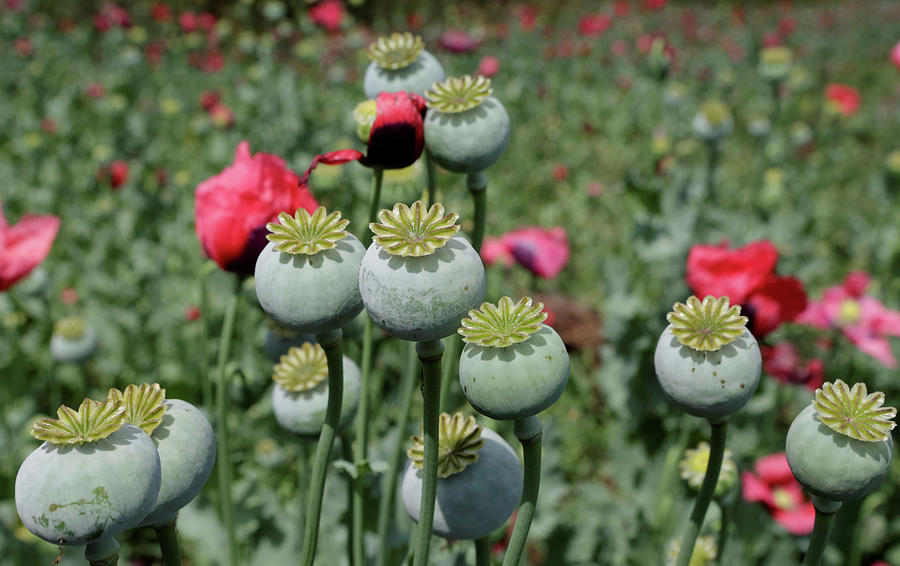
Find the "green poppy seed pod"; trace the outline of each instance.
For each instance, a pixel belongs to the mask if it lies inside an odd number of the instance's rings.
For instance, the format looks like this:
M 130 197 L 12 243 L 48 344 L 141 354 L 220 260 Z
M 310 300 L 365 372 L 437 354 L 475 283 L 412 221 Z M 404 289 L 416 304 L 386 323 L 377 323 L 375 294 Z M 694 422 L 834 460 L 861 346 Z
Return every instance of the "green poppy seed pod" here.
M 368 55 L 372 60 L 365 71 L 363 79 L 363 88 L 366 98 L 374 99 L 382 92 L 395 92 L 404 91 L 423 95 L 432 84 L 445 80 L 445 72 L 439 61 L 425 49 L 422 38 L 408 33 L 394 33 L 387 37 L 381 37 L 369 46 Z
M 864 383 L 855 384 L 852 391 L 840 379 L 816 391 L 816 400 L 797 416 L 789 428 L 786 441 L 786 454 L 789 465 L 798 482 L 812 494 L 831 501 L 839 502 L 861 498 L 878 488 L 887 475 L 892 461 L 893 445 L 890 431 L 895 425 L 890 419 L 896 417 L 896 409 L 882 406 L 885 396 L 881 393 L 867 394 Z
M 79 316 L 69 316 L 60 320 L 55 324 L 50 343 L 50 352 L 53 359 L 58 362 L 79 364 L 87 362 L 94 354 L 97 348 L 97 336 L 92 326 Z
M 520 465 L 515 452 L 503 438 L 490 429 L 478 427 L 483 444 L 477 450 L 476 459 L 462 466 L 462 470 L 438 478 L 432 532 L 446 539 L 463 540 L 472 540 L 485 537 L 503 525 L 515 510 L 521 496 L 523 481 Z M 423 481 L 421 469 L 411 460 L 404 473 L 401 485 L 401 493 L 405 508 L 412 519 L 418 523 L 420 515 L 421 494 Z M 442 431 L 446 426 L 450 415 L 444 414 L 442 418 Z M 443 433 L 440 437 L 442 449 L 446 444 Z M 442 457 L 446 458 L 452 451 L 442 452 Z M 475 419 L 470 417 L 472 426 Z M 421 457 L 421 447 L 417 453 Z M 458 413 L 453 418 L 461 417 Z
M 441 339 L 454 333 L 461 318 L 484 299 L 485 289 L 484 267 L 479 255 L 465 239 L 457 235 L 456 214 L 444 215 L 444 207 L 436 202 L 427 212 L 420 200 L 409 207 L 402 203 L 380 213 L 381 224 L 369 224 L 376 236 L 362 260 L 359 272 L 359 289 L 367 312 L 376 325 L 390 335 L 405 340 L 420 342 Z
M 301 348 L 292 347 L 275 367 L 273 377 L 275 384 L 272 391 L 273 412 L 278 423 L 282 428 L 302 437 L 318 437 L 324 423 L 328 397 L 328 372 L 326 356 L 321 346 L 306 342 Z M 356 415 L 361 393 L 361 373 L 359 367 L 349 357 L 343 356 L 343 383 L 340 426 L 342 430 L 350 425 Z
M 516 304 L 508 297 L 502 297 L 496 306 L 485 302 L 479 310 L 472 310 L 461 322 L 459 332 L 467 343 L 461 354 L 459 364 L 459 383 L 469 403 L 480 413 L 496 420 L 520 420 L 537 414 L 550 406 L 560 397 L 568 381 L 570 369 L 569 358 L 563 341 L 553 329 L 543 323 L 547 315 L 541 302 L 533 306 L 530 298 L 523 298 Z
M 153 509 L 142 522 L 142 526 L 157 526 L 172 522 L 180 510 L 194 499 L 206 484 L 215 463 L 216 455 L 216 437 L 210 422 L 198 408 L 187 402 L 176 399 L 166 399 L 165 404 L 165 413 L 160 424 L 152 431 L 151 438 L 156 445 L 161 465 L 161 481 L 160 490 Z
M 745 327 L 748 318 L 740 316 L 740 307 L 736 305 L 729 307 L 727 297 L 715 298 L 708 296 L 701 301 L 692 295 L 685 304 L 675 303 L 673 311 L 667 317 L 670 323 L 659 338 L 654 356 L 655 371 L 662 390 L 669 402 L 688 414 L 708 419 L 712 422 L 720 422 L 744 406 L 755 391 L 760 378 L 762 362 L 756 339 Z
M 330 214 L 321 206 L 312 216 L 301 207 L 293 217 L 283 212 L 279 216 L 280 223 L 269 223 L 269 242 L 258 258 L 255 271 L 255 284 L 260 305 L 278 324 L 301 333 L 322 333 L 338 329 L 354 318 L 362 309 L 362 302 L 356 282 L 359 266 L 365 250 L 360 241 L 343 229 L 349 221 L 341 220 L 339 211 Z
M 495 163 L 508 145 L 510 134 L 510 122 L 508 114 L 500 101 L 491 96 L 490 80 L 484 77 L 465 76 L 461 78 L 451 78 L 444 82 L 435 84 L 426 94 L 429 107 L 424 126 L 426 148 L 435 161 L 444 168 L 457 173 L 477 173 L 485 170 Z
M 60 407 L 60 420 L 44 419 L 36 424 L 32 434 L 45 442 L 25 459 L 16 476 L 15 491 L 16 507 L 20 518 L 28 530 L 52 544 L 79 545 L 114 536 L 137 525 L 153 508 L 160 488 L 161 472 L 159 455 L 151 438 L 139 428 L 124 422 L 124 410 L 119 403 L 99 403 L 86 399 L 77 412 L 67 407 Z

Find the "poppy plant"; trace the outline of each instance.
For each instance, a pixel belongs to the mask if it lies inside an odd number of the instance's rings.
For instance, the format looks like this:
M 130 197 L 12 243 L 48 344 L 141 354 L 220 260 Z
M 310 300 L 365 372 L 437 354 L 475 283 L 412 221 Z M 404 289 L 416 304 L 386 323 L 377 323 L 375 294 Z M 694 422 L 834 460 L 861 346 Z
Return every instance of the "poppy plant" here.
M 56 237 L 60 223 L 59 217 L 51 215 L 35 215 L 27 214 L 22 217 L 19 222 L 11 226 L 6 221 L 0 205 L 0 291 L 6 291 L 25 277 L 46 258 Z
M 782 383 L 801 384 L 813 391 L 820 387 L 824 380 L 824 363 L 819 357 L 804 361 L 801 357 L 797 348 L 791 342 L 781 342 L 772 346 L 764 345 L 760 347 L 764 370 Z
M 267 243 L 267 223 L 272 221 L 282 212 L 294 213 L 300 207 L 312 213 L 319 206 L 307 188 L 298 186 L 298 176 L 287 167 L 280 157 L 266 153 L 250 154 L 249 142 L 243 141 L 237 146 L 234 162 L 220 173 L 200 183 L 195 190 L 195 214 L 196 232 L 206 254 L 224 270 L 243 275 L 252 275 L 258 255 Z
M 744 471 L 741 476 L 743 499 L 748 502 L 762 502 L 767 506 L 774 520 L 793 535 L 807 535 L 812 532 L 815 519 L 815 510 L 812 502 L 806 499 L 801 486 L 794 477 L 788 464 L 785 453 L 777 453 L 758 459 L 754 466 L 754 472 Z
M 497 261 L 508 267 L 514 260 L 537 276 L 546 279 L 553 279 L 568 263 L 570 252 L 567 234 L 561 226 L 547 229 L 539 227 L 527 227 L 509 232 L 498 238 L 487 238 L 482 246 L 481 256 L 486 265 L 490 265 Z
M 376 99 L 374 116 L 368 112 L 368 120 L 365 110 L 356 112 L 355 118 L 371 127 L 367 136 L 367 153 L 351 149 L 338 150 L 316 156 L 311 164 L 300 180 L 301 185 L 306 186 L 311 172 L 320 163 L 331 165 L 342 164 L 352 161 L 358 161 L 365 166 L 378 169 L 400 169 L 412 165 L 422 154 L 424 147 L 424 134 L 423 117 L 426 111 L 425 100 L 417 94 L 402 91 L 391 93 L 381 92 Z M 364 102 L 361 107 L 367 106 Z
M 785 322 L 792 321 L 803 311 L 807 303 L 806 293 L 801 282 L 795 278 L 778 276 L 774 273 L 778 255 L 776 248 L 770 241 L 763 240 L 730 250 L 727 243 L 716 245 L 696 245 L 691 248 L 687 259 L 686 282 L 697 297 L 714 296 L 727 296 L 732 304 L 740 304 L 743 312 L 750 320 L 748 327 L 759 340 Z
M 797 322 L 824 329 L 837 328 L 862 352 L 874 358 L 889 368 L 896 368 L 898 364 L 887 336 L 900 336 L 900 311 L 887 309 L 881 302 L 865 293 L 870 281 L 869 274 L 859 271 L 854 271 L 847 275 L 841 285 L 829 287 L 818 301 L 810 301 L 806 309 L 797 317 Z
M 825 94 L 829 108 L 845 116 L 851 116 L 857 112 L 859 108 L 861 98 L 858 90 L 850 86 L 839 84 L 831 84 L 826 87 Z

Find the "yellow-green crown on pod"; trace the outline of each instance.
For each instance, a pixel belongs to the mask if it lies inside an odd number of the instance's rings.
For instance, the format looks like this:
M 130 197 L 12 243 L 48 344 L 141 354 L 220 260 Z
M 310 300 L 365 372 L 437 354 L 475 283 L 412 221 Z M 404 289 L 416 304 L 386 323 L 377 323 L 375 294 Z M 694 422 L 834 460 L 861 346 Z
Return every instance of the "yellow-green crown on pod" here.
M 865 442 L 886 441 L 897 424 L 893 420 L 898 413 L 895 407 L 884 407 L 885 397 L 882 392 L 868 393 L 865 383 L 855 383 L 852 388 L 839 379 L 831 383 L 825 383 L 821 388 L 817 389 L 812 403 L 819 420 L 828 427 L 838 433 Z
M 109 400 L 122 402 L 126 412 L 126 422 L 139 428 L 149 435 L 158 427 L 162 420 L 166 410 L 165 399 L 165 390 L 158 383 L 150 384 L 145 383 L 139 386 L 133 384 L 126 387 L 124 392 L 114 388 L 110 389 L 107 396 Z
M 294 255 L 313 255 L 321 251 L 334 248 L 340 240 L 346 237 L 348 233 L 345 229 L 350 220 L 340 218 L 342 214 L 338 211 L 328 214 L 325 207 L 318 207 L 311 216 L 304 208 L 298 208 L 293 216 L 285 212 L 278 214 L 278 223 L 270 222 L 266 226 L 270 233 L 266 236 L 268 240 L 276 244 L 274 250 Z
M 375 100 L 369 99 L 360 103 L 355 107 L 352 115 L 356 126 L 357 137 L 364 143 L 368 143 L 371 131 L 377 116 L 377 104 Z
M 474 416 L 465 417 L 458 412 L 451 415 L 444 413 L 440 414 L 438 443 L 439 447 L 437 476 L 442 479 L 460 472 L 478 459 L 478 453 L 484 444 L 484 440 L 481 436 L 482 427 L 477 425 Z M 407 454 L 415 468 L 422 469 L 424 461 L 424 440 L 422 434 L 411 437 L 412 446 L 408 449 Z
M 715 351 L 735 340 L 744 330 L 749 318 L 740 315 L 741 309 L 739 305 L 729 306 L 729 297 L 716 298 L 708 295 L 701 301 L 695 296 L 690 296 L 685 303 L 676 302 L 671 312 L 666 317 L 672 328 L 672 333 L 681 344 L 700 351 Z
M 314 388 L 327 378 L 328 374 L 327 358 L 323 348 L 318 344 L 306 342 L 299 347 L 291 347 L 285 355 L 281 356 L 279 363 L 274 366 L 273 379 L 284 391 L 294 392 L 307 391 Z
M 424 48 L 424 43 L 421 37 L 407 32 L 399 33 L 395 32 L 388 36 L 382 36 L 368 46 L 367 52 L 370 59 L 384 69 L 395 70 L 406 67 L 416 61 Z
M 54 326 L 54 333 L 67 339 L 74 340 L 81 338 L 85 335 L 86 329 L 86 325 L 85 321 L 82 317 L 75 315 L 69 315 L 57 321 Z
M 470 310 L 467 317 L 462 319 L 458 332 L 465 342 L 488 347 L 505 347 L 526 340 L 539 329 L 548 315 L 543 309 L 543 303 L 533 304 L 531 297 L 524 297 L 514 303 L 510 297 L 504 296 L 495 305 L 485 301 L 479 309 Z
M 80 445 L 101 440 L 107 437 L 118 430 L 125 424 L 126 410 L 122 402 L 109 399 L 99 402 L 85 398 L 76 411 L 65 405 L 60 406 L 57 413 L 58 419 L 46 417 L 35 423 L 30 433 L 36 439 L 59 445 Z
M 491 80 L 481 75 L 475 76 L 465 75 L 461 77 L 450 77 L 443 81 L 434 83 L 431 88 L 424 93 L 429 107 L 444 113 L 457 113 L 466 111 L 476 107 L 492 94 Z
M 373 240 L 391 255 L 419 257 L 429 255 L 445 245 L 445 243 L 457 233 L 460 227 L 456 223 L 459 214 L 453 213 L 444 216 L 445 209 L 441 203 L 434 203 L 426 212 L 424 203 L 420 199 L 410 207 L 403 203 L 396 203 L 391 210 L 384 209 L 379 214 L 380 223 L 371 222 L 369 226 L 374 235 Z

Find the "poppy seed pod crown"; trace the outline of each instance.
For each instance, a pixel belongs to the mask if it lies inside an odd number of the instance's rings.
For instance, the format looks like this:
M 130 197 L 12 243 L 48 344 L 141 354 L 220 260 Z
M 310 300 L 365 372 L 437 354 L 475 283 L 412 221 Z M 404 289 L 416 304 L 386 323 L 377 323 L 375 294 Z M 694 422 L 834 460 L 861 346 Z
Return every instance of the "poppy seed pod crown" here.
M 366 69 L 363 79 L 363 89 L 366 97 L 374 100 L 381 92 L 393 92 L 404 91 L 421 95 L 433 84 L 446 78 L 444 71 L 438 60 L 425 49 L 421 37 L 405 32 L 379 38 L 368 47 L 367 53 L 371 61 Z

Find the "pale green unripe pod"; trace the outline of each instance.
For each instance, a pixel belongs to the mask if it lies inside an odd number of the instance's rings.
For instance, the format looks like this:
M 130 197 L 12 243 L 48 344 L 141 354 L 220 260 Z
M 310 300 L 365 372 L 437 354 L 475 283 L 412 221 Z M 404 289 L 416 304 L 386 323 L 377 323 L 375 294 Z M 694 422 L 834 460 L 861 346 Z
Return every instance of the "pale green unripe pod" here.
M 276 383 L 272 391 L 273 412 L 279 425 L 286 430 L 303 437 L 318 437 L 324 423 L 328 397 L 328 381 L 324 380 L 310 390 L 290 392 L 284 389 Z M 359 367 L 349 357 L 343 356 L 343 390 L 339 428 L 345 429 L 351 424 L 356 414 L 361 394 L 361 373 Z
M 484 171 L 496 162 L 507 147 L 510 136 L 510 119 L 502 103 L 490 95 L 475 107 L 461 112 L 451 113 L 441 112 L 433 108 L 428 111 L 424 123 L 425 141 L 427 150 L 437 163 L 448 170 L 459 173 L 474 173 Z
M 53 544 L 79 545 L 114 536 L 139 524 L 154 507 L 160 488 L 161 475 L 160 460 L 156 447 L 150 437 L 133 425 L 126 424 L 107 437 L 97 441 L 80 445 L 56 445 L 45 442 L 28 456 L 18 471 L 15 487 L 16 508 L 23 523 L 32 533 Z
M 427 51 L 423 50 L 417 59 L 408 65 L 397 69 L 385 69 L 373 61 L 367 66 L 363 79 L 363 88 L 366 98 L 375 99 L 381 91 L 389 93 L 403 91 L 421 95 L 436 82 L 444 81 L 445 73 L 439 61 Z

